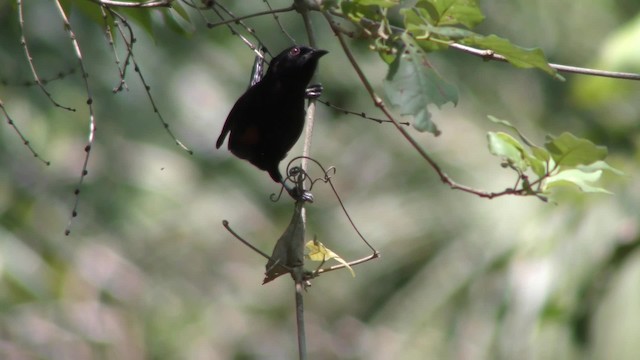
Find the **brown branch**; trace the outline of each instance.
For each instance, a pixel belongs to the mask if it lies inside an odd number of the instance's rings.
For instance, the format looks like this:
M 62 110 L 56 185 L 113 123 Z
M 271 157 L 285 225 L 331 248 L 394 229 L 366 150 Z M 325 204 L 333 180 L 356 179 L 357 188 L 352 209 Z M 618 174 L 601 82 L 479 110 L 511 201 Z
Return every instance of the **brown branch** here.
M 489 192 L 472 188 L 468 186 L 459 184 L 452 180 L 441 168 L 435 161 L 417 142 L 402 126 L 389 111 L 384 102 L 375 92 L 372 86 L 363 72 L 349 48 L 340 29 L 335 26 L 328 13 L 322 12 L 329 25 L 338 39 L 344 52 L 352 66 L 356 72 L 361 82 L 369 94 L 376 107 L 380 109 L 393 124 L 401 134 L 420 155 L 436 172 L 442 182 L 450 186 L 450 188 L 474 194 L 478 196 L 491 199 L 492 198 L 509 194 L 520 195 L 524 195 L 523 190 L 509 189 L 499 192 Z

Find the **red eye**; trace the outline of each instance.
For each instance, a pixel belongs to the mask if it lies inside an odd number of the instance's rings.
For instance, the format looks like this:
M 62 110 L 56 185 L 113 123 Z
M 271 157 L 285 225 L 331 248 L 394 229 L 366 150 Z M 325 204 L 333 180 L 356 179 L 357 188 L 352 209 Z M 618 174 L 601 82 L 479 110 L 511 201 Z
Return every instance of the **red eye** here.
M 300 54 L 300 49 L 299 47 L 295 47 L 290 50 L 290 55 L 294 56 L 298 56 L 296 55 Z

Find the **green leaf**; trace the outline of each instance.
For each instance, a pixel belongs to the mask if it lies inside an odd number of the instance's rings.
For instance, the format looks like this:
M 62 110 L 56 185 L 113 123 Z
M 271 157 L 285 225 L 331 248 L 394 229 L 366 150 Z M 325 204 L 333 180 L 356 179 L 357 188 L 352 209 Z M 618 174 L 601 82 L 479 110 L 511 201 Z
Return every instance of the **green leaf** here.
M 343 14 L 346 15 L 349 20 L 356 24 L 360 23 L 361 19 L 365 18 L 374 21 L 378 21 L 382 22 L 384 20 L 382 14 L 381 8 L 379 6 L 369 5 L 362 3 L 362 1 L 343 1 L 341 4 L 341 9 Z
M 311 240 L 306 243 L 305 248 L 305 257 L 312 261 L 320 262 L 324 262 L 333 259 L 337 261 L 342 264 L 349 269 L 353 277 L 355 277 L 355 272 L 347 262 L 335 253 L 326 247 L 320 242 L 316 240 Z
M 461 24 L 471 29 L 484 20 L 484 16 L 477 4 L 477 0 L 419 0 L 415 6 L 419 8 L 423 8 L 430 13 L 434 25 L 440 26 Z
M 400 54 L 390 66 L 387 76 L 384 82 L 384 91 L 391 104 L 400 108 L 402 115 L 414 115 L 414 127 L 420 131 L 428 131 L 438 136 L 439 131 L 431 119 L 431 115 L 427 108 L 428 104 L 434 104 L 439 107 L 449 102 L 457 104 L 457 89 L 443 80 L 430 65 L 425 54 L 410 35 L 403 33 L 401 39 L 405 45 Z
M 352 0 L 352 3 L 359 5 L 370 6 L 379 6 L 385 8 L 391 7 L 399 4 L 399 0 Z
M 592 172 L 587 172 L 577 169 L 569 169 L 558 173 L 545 179 L 542 189 L 545 192 L 555 187 L 573 185 L 577 187 L 584 192 L 599 193 L 605 193 L 612 194 L 608 191 L 599 187 L 592 186 L 591 183 L 598 181 L 603 171 L 599 170 Z
M 547 164 L 550 158 L 550 154 L 543 148 L 538 146 L 531 141 L 514 126 L 510 122 L 488 115 L 489 120 L 497 124 L 499 124 L 509 128 L 516 132 L 524 144 L 525 144 L 531 149 L 531 153 L 526 151 L 524 153 L 527 162 L 531 167 L 536 175 L 541 177 L 547 173 Z
M 539 48 L 527 49 L 514 45 L 506 39 L 493 35 L 488 36 L 474 36 L 463 40 L 462 42 L 467 45 L 480 47 L 486 49 L 491 50 L 505 57 L 508 62 L 517 67 L 524 68 L 538 68 L 553 76 L 559 76 L 555 69 L 551 68 L 548 63 L 543 52 Z
M 190 23 L 186 22 L 180 18 L 178 13 L 170 9 L 162 9 L 161 12 L 165 25 L 173 31 L 179 34 L 183 35 L 187 35 L 191 34 L 193 29 L 189 27 Z
M 171 9 L 177 13 L 182 19 L 188 23 L 191 23 L 191 20 L 187 11 L 186 10 L 179 1 L 174 1 L 171 5 Z
M 537 146 L 527 138 L 513 125 L 508 121 L 506 120 L 499 119 L 491 115 L 488 115 L 488 119 L 493 122 L 497 124 L 499 124 L 509 128 L 515 131 L 524 143 L 528 146 L 532 147 Z
M 555 166 L 555 162 L 552 161 L 550 155 L 546 149 L 536 146 L 531 146 L 531 152 L 532 156 L 528 158 L 528 160 L 535 174 L 540 177 L 544 176 L 547 172 L 552 170 Z
M 577 168 L 582 171 L 587 172 L 592 172 L 600 170 L 606 170 L 611 172 L 619 176 L 623 176 L 624 172 L 621 171 L 615 168 L 614 168 L 604 161 L 600 160 L 588 165 L 578 165 Z
M 517 140 L 510 135 L 502 132 L 488 132 L 489 151 L 494 155 L 506 158 L 510 163 L 521 171 L 525 171 L 528 167 L 528 163 L 525 149 L 522 146 Z
M 570 133 L 566 132 L 557 137 L 547 136 L 545 147 L 549 152 L 554 160 L 559 166 L 572 167 L 579 165 L 588 165 L 605 158 L 608 152 L 606 147 L 602 146 L 598 146 L 586 139 L 578 138 Z

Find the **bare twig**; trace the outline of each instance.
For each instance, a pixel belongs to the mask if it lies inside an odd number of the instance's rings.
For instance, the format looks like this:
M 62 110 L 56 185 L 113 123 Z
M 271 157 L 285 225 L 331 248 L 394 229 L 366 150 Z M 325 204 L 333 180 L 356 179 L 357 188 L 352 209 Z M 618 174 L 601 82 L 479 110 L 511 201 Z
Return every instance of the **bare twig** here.
M 56 5 L 61 18 L 64 24 L 64 27 L 68 34 L 75 52 L 81 72 L 82 77 L 87 97 L 86 103 L 89 111 L 89 131 L 87 144 L 84 149 L 85 153 L 81 174 L 76 187 L 74 191 L 75 199 L 72 213 L 65 231 L 65 235 L 69 235 L 72 221 L 77 215 L 79 200 L 80 189 L 88 172 L 88 163 L 95 135 L 95 113 L 93 105 L 93 99 L 91 89 L 88 80 L 89 75 L 85 67 L 81 50 L 75 34 L 59 0 L 55 0 Z
M 212 2 L 208 8 L 215 12 L 220 19 L 224 20 L 224 16 L 217 10 L 215 6 L 219 7 L 219 8 L 234 20 L 233 22 L 243 27 L 248 33 L 252 35 L 259 44 L 265 44 L 258 37 L 254 29 L 245 24 L 241 19 L 237 18 L 233 13 L 217 2 Z M 241 34 L 236 31 L 230 23 L 231 21 L 225 23 L 232 35 L 238 36 L 257 56 L 263 56 L 259 45 L 255 45 Z M 211 23 L 202 15 L 207 23 L 207 28 L 212 28 Z M 263 49 L 268 53 L 269 53 L 268 49 Z
M 278 12 L 272 8 L 268 0 L 263 0 L 263 1 L 267 6 L 272 13 L 274 19 L 283 34 L 294 44 L 296 43 L 295 39 L 289 34 L 283 26 L 279 19 Z M 290 7 L 293 8 L 293 6 Z
M 40 78 L 37 72 L 31 55 L 29 49 L 26 39 L 25 34 L 25 28 L 23 11 L 22 0 L 17 0 L 18 12 L 21 35 L 21 44 L 23 48 L 29 65 L 34 78 L 35 82 L 51 102 L 55 106 L 66 110 L 75 112 L 76 109 L 69 107 L 64 106 L 57 102 L 48 91 L 44 85 L 44 82 Z
M 272 259 L 271 258 L 270 256 L 265 253 L 237 234 L 230 226 L 228 221 L 227 220 L 223 220 L 222 224 L 231 234 L 244 244 L 256 252 L 264 257 L 268 260 Z
M 160 112 L 158 107 L 151 93 L 151 88 L 146 81 L 136 60 L 133 51 L 133 44 L 135 40 L 132 28 L 128 22 L 123 16 L 111 9 L 108 10 L 110 14 L 119 20 L 116 24 L 116 26 L 125 44 L 126 44 L 128 53 L 125 65 L 131 60 L 134 66 L 134 71 L 137 73 L 140 80 L 143 85 L 149 101 L 154 112 L 167 133 L 177 145 L 189 154 L 193 154 L 193 151 L 181 142 L 173 133 L 168 122 L 164 118 Z M 123 25 L 127 30 L 129 35 L 127 38 L 122 27 Z
M 387 119 L 374 118 L 369 116 L 364 112 L 357 112 L 342 108 L 333 104 L 329 101 L 325 101 L 321 99 L 317 99 L 317 101 L 329 107 L 341 112 L 345 114 L 357 116 L 361 118 L 373 121 L 379 124 L 386 123 L 391 123 L 391 121 Z M 405 126 L 409 126 L 411 124 L 408 122 L 401 122 L 399 123 Z
M 115 63 L 119 73 L 119 84 L 113 89 L 113 93 L 121 91 L 123 89 L 129 90 L 128 89 L 125 79 L 126 68 L 128 64 L 129 52 L 127 52 L 127 60 L 122 69 L 120 65 L 121 63 L 117 52 L 111 27 L 108 21 L 107 10 L 108 10 L 106 6 L 102 5 L 101 7 L 101 11 L 105 28 L 105 33 L 115 60 Z
M 0 84 L 7 86 L 22 86 L 27 87 L 34 86 L 38 86 L 41 84 L 45 85 L 51 82 L 63 79 L 70 75 L 74 74 L 76 70 L 75 68 L 70 68 L 69 70 L 63 71 L 58 72 L 56 75 L 49 78 L 40 78 L 39 82 L 34 80 L 28 81 L 11 81 L 4 78 L 0 79 Z
M 293 275 L 295 282 L 295 291 L 296 321 L 298 338 L 299 360 L 307 360 L 306 345 L 306 340 L 304 318 L 303 291 L 305 287 L 304 272 L 302 266 L 294 268 Z
M 271 7 L 267 10 L 243 16 L 237 17 L 234 16 L 233 18 L 215 23 L 208 23 L 207 25 L 209 28 L 213 28 L 222 25 L 233 23 L 239 24 L 240 21 L 251 18 L 265 15 L 281 13 L 288 12 L 295 10 L 295 6 L 288 6 L 290 7 L 275 9 L 271 9 Z M 220 4 L 214 3 L 214 5 L 220 6 Z
M 7 120 L 7 123 L 11 126 L 21 139 L 23 143 L 29 150 L 34 156 L 36 158 L 48 166 L 50 165 L 50 161 L 43 159 L 33 148 L 30 143 L 22 133 L 17 126 L 6 110 L 3 103 L 0 98 L 0 108 L 4 114 Z
M 141 8 L 170 7 L 173 0 L 155 0 L 143 2 L 130 2 L 111 0 L 89 0 L 102 6 L 115 7 Z

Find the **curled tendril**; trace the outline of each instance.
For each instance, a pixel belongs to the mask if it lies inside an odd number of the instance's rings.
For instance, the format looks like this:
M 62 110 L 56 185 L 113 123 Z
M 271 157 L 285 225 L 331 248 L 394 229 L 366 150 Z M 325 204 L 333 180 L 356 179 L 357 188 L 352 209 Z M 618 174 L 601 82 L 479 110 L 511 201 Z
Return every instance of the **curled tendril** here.
M 284 190 L 284 186 L 281 186 L 280 189 L 281 190 L 277 193 L 271 193 L 270 196 L 270 200 L 273 202 L 278 202 L 281 197 Z
M 297 183 L 308 181 L 309 185 L 308 190 L 312 190 L 314 186 L 318 181 L 322 181 L 324 183 L 328 183 L 333 175 L 336 173 L 336 168 L 332 166 L 327 169 L 323 166 L 320 162 L 313 158 L 305 156 L 299 156 L 294 158 L 288 163 L 287 168 L 287 173 L 288 175 L 287 180 Z M 306 171 L 297 166 L 292 166 L 295 161 L 304 159 L 312 162 L 318 166 L 321 170 L 324 175 L 321 177 L 316 178 L 312 178 Z

